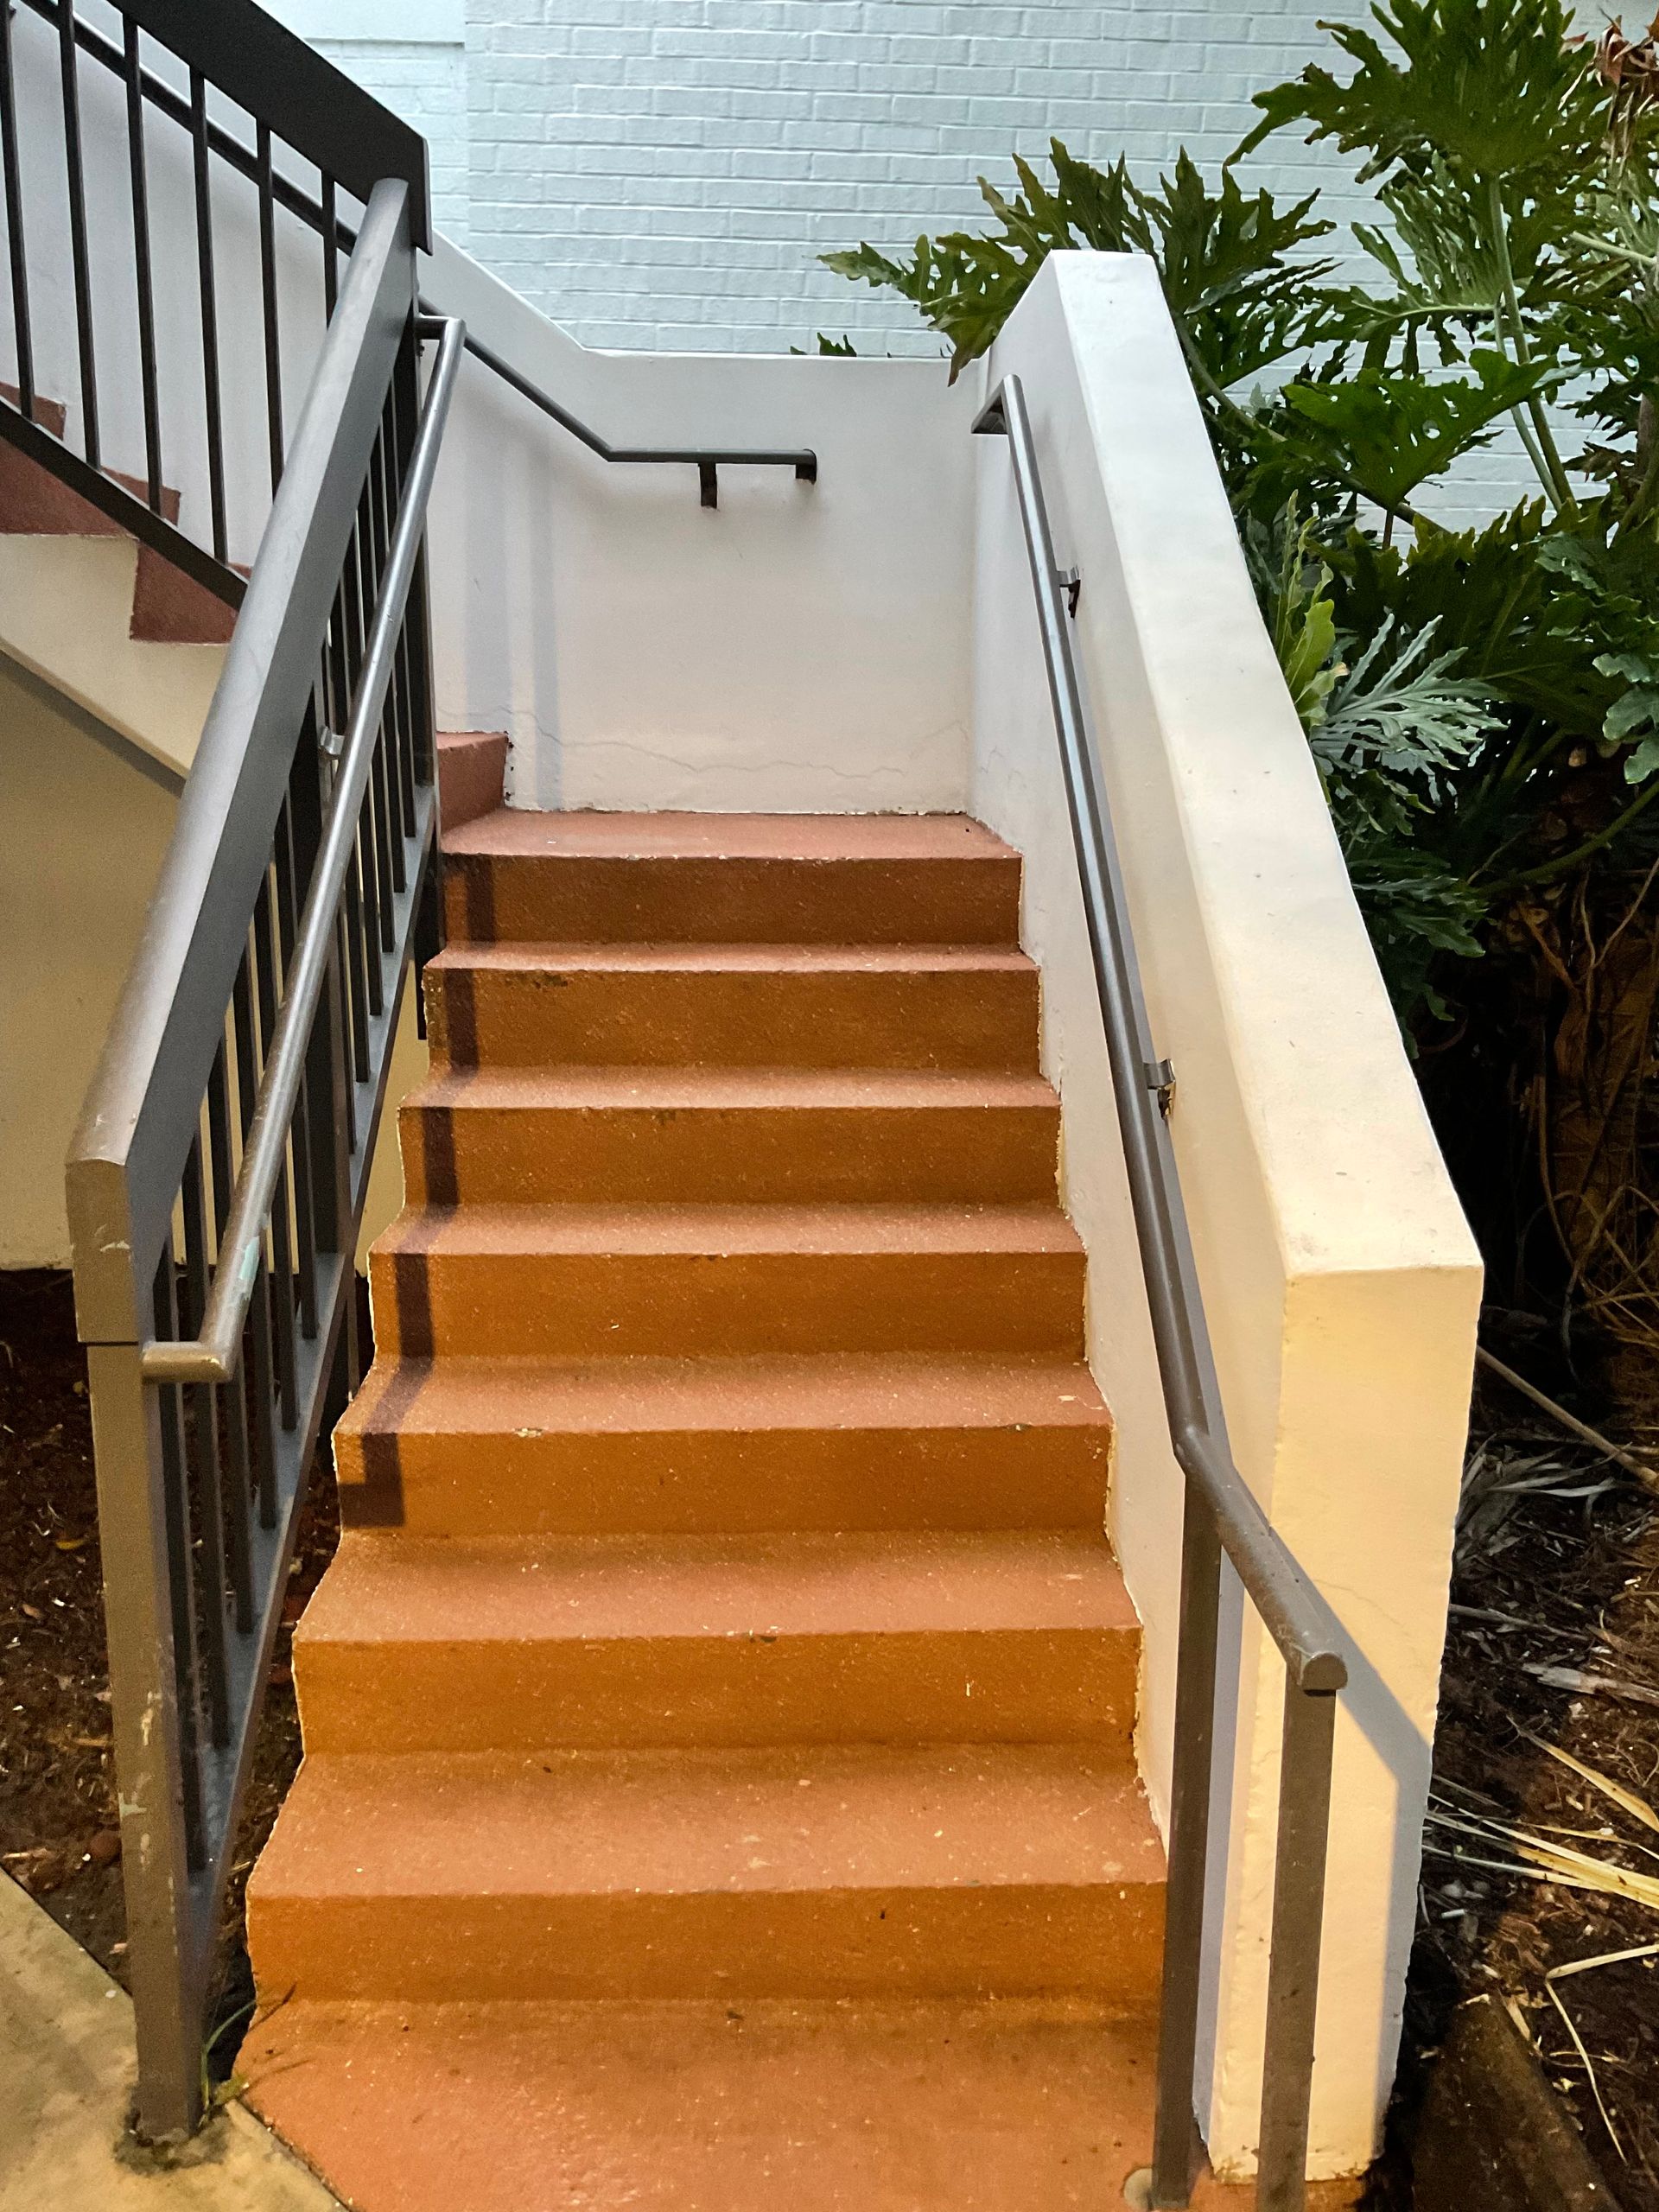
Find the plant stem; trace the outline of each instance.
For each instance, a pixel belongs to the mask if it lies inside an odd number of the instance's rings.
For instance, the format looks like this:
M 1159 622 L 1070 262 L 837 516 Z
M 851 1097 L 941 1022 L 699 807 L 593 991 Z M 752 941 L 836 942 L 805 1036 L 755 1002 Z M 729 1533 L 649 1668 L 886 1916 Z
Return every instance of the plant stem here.
M 1577 504 L 1539 395 L 1534 392 L 1524 404 L 1535 435 L 1538 452 L 1532 452 L 1519 409 L 1514 410 L 1516 424 L 1547 491 L 1551 493 L 1560 512 L 1577 521 Z M 1516 360 L 1523 367 L 1532 366 L 1532 358 L 1526 335 L 1509 245 L 1507 226 L 1498 181 L 1493 177 L 1487 179 L 1488 210 L 1492 245 L 1498 262 L 1503 294 Z
M 1540 868 L 1497 886 L 1494 896 L 1552 880 L 1569 871 L 1615 838 L 1659 793 L 1659 775 L 1646 785 L 1638 796 L 1601 830 L 1567 854 Z

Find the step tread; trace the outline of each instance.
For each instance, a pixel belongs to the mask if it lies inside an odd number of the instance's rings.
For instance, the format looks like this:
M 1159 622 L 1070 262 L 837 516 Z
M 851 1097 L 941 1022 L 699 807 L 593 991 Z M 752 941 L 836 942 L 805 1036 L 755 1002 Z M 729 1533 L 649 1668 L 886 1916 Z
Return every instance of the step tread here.
M 470 1204 L 450 1209 L 407 1210 L 376 1240 L 376 1253 L 517 1256 L 525 1255 L 681 1255 L 1007 1253 L 1025 1255 L 1081 1254 L 1084 1247 L 1072 1224 L 1052 1202 L 1006 1205 L 630 1205 Z
M 1078 1363 L 925 1356 L 785 1355 L 733 1358 L 715 1357 L 579 1360 L 449 1357 L 429 1363 L 377 1360 L 340 1426 L 347 1433 L 461 1433 L 476 1436 L 839 1429 L 842 1430 L 1111 1426 L 1108 1410 L 1089 1368 Z
M 1036 974 L 1033 960 L 1017 946 L 915 943 L 859 944 L 816 942 L 547 942 L 513 939 L 497 942 L 464 940 L 447 946 L 428 963 L 426 972 L 538 976 L 571 973 L 636 975 L 721 974 L 875 976 Z
M 451 1643 L 953 1634 L 1070 1630 L 1132 1635 L 1138 1622 L 1104 1539 L 1087 1535 L 786 1535 L 720 1537 L 446 1538 L 347 1532 L 296 1633 L 296 1645 L 439 1643 Z
M 404 1106 L 500 1111 L 633 1109 L 646 1110 L 841 1109 L 1042 1109 L 1058 1111 L 1058 1096 L 1045 1077 L 998 1070 L 884 1069 L 562 1063 L 556 1065 L 440 1068 L 405 1096 Z
M 315 1755 L 306 1758 L 250 1885 L 257 1898 L 537 1898 L 1031 1888 L 1081 1889 L 1162 1884 L 1164 1856 L 1130 1761 L 1075 1746 L 828 1746 L 753 1751 Z
M 966 816 L 719 814 L 667 811 L 645 813 L 537 810 L 502 806 L 459 830 L 449 848 L 452 852 L 505 857 L 553 856 L 772 859 L 787 861 L 983 859 L 1001 862 L 1017 859 L 1014 851 L 982 824 Z

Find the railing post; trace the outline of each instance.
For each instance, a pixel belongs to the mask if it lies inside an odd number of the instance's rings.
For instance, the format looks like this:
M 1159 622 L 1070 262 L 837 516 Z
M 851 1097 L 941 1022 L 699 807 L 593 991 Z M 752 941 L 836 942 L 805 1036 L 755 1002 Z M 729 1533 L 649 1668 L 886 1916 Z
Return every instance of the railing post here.
M 1336 1705 L 1334 1693 L 1300 1689 L 1287 1674 L 1286 1682 L 1256 2197 L 1259 2212 L 1303 2212 L 1330 1815 Z
M 1168 1847 L 1169 1856 L 1151 2202 L 1155 2209 L 1187 2206 L 1199 2153 L 1194 2104 L 1199 1997 L 1204 1951 L 1222 1549 L 1215 1516 L 1189 1477 L 1185 1495 L 1176 1705 Z
M 173 1625 L 173 1577 L 168 1552 L 163 1460 L 157 1391 L 143 1384 L 137 1331 L 132 1342 L 89 1344 L 86 1351 L 105 1583 L 114 1758 L 118 1776 L 128 1949 L 137 2036 L 137 2123 L 142 2136 L 155 2141 L 187 2136 L 200 2118 L 201 2056 L 196 1976 L 204 1943 L 194 1924 L 189 1891 L 181 1728 Z

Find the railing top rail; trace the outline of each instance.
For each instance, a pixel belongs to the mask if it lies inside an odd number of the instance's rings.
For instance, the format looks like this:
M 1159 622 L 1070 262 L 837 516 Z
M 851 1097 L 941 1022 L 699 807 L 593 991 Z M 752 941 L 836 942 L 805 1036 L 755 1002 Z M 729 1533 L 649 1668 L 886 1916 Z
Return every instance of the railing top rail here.
M 461 356 L 464 327 L 458 320 L 423 320 L 421 335 L 439 338 L 438 358 L 423 404 L 380 589 L 365 646 L 361 673 L 341 751 L 325 836 L 296 937 L 291 974 L 273 1034 L 199 1334 L 194 1340 L 148 1342 L 140 1363 L 145 1381 L 168 1383 L 227 1382 L 237 1371 L 245 1322 L 263 1249 L 264 1227 L 285 1160 L 289 1135 L 305 1071 L 306 1054 L 334 944 L 334 920 L 344 890 L 411 583 L 415 578 L 441 442 Z
M 410 243 L 425 251 L 431 244 L 428 154 L 425 138 L 252 0 L 113 0 L 119 11 L 295 150 L 364 202 L 384 178 L 400 179 L 409 189 Z M 119 68 L 119 55 L 87 25 L 77 22 L 76 35 L 79 45 Z M 53 22 L 73 0 L 25 0 L 33 11 Z
M 1173 1447 L 1185 1474 L 1200 1487 L 1216 1520 L 1222 1544 L 1300 1691 L 1335 1693 L 1347 1684 L 1346 1639 L 1336 1617 L 1263 1513 L 1235 1463 L 1227 1439 L 1201 1290 L 1198 1282 L 1179 1176 L 1166 1116 L 1170 1073 L 1154 1049 L 1129 913 L 1096 750 L 1090 735 L 1038 461 L 1020 378 L 1009 373 L 994 389 L 973 425 L 976 434 L 1007 433 L 1039 607 L 1044 653 L 1057 726 L 1068 762 L 1084 898 L 1133 1205 Z
M 375 187 L 346 271 L 184 793 L 166 865 L 70 1151 L 68 1180 L 79 1325 L 85 1342 L 130 1341 L 195 1126 L 287 777 L 293 736 L 315 681 L 317 642 L 328 621 L 340 564 L 354 524 L 364 475 L 378 435 L 387 381 L 413 304 L 406 185 L 390 179 Z

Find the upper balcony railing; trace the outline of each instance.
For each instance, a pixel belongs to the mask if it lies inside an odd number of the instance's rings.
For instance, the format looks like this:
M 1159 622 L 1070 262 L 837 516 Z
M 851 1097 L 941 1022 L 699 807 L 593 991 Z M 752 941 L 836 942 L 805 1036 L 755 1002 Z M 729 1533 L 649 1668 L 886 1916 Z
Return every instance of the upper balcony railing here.
M 231 607 L 238 605 L 337 296 L 341 264 L 375 184 L 393 178 L 406 186 L 411 247 L 430 244 L 426 147 L 423 138 L 249 0 L 24 0 L 0 10 L 0 174 L 6 234 L 0 329 L 0 434 Z

